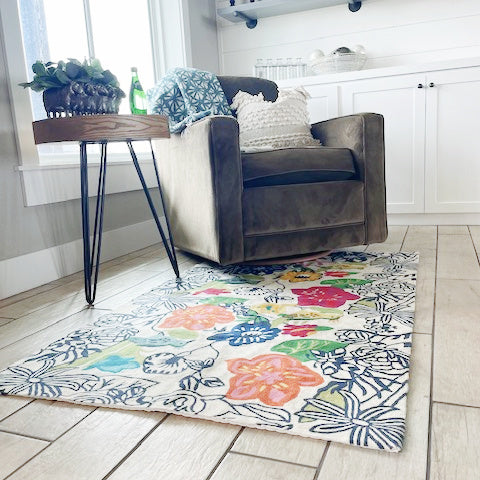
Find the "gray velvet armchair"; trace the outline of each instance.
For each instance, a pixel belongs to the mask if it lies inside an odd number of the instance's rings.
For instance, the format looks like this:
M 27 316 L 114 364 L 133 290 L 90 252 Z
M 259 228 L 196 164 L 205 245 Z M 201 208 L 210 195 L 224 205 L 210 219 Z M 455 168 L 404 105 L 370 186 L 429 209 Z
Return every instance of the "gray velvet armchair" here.
M 305 254 L 324 250 L 384 241 L 387 235 L 385 199 L 383 116 L 377 114 L 364 113 L 332 119 L 311 126 L 312 135 L 321 141 L 322 147 L 291 148 L 247 154 L 240 151 L 238 123 L 235 118 L 220 116 L 207 117 L 191 125 L 180 134 L 173 134 L 170 139 L 155 141 L 161 181 L 176 247 L 224 265 L 247 261 Z M 248 77 L 218 77 L 230 103 L 239 89 L 254 94 L 262 92 L 266 100 L 274 101 L 277 97 L 277 85 L 271 81 Z

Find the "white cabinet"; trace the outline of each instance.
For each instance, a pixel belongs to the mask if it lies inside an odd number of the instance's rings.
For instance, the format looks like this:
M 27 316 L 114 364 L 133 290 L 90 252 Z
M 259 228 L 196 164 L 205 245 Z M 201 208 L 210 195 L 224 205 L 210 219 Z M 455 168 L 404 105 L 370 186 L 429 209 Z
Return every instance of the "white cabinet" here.
M 311 96 L 308 102 L 308 109 L 311 123 L 318 122 L 339 116 L 338 85 L 314 85 L 306 87 L 306 89 Z
M 341 109 L 342 115 L 364 112 L 370 112 L 381 113 L 385 119 L 385 169 L 387 192 L 387 213 L 420 213 L 424 211 L 424 159 L 425 137 L 425 97 L 423 88 L 417 88 L 424 83 L 424 75 L 420 74 L 350 82 L 341 86 Z
M 361 79 L 355 79 L 351 71 L 344 81 L 338 79 L 329 83 L 319 77 L 318 83 L 310 79 L 305 87 L 311 95 L 309 106 L 312 123 L 337 116 L 363 112 L 376 112 L 385 116 L 385 139 L 387 212 L 393 214 L 480 213 L 480 66 L 432 70 L 424 69 L 416 74 L 413 67 L 407 75 L 405 69 L 398 74 L 385 75 L 372 73 L 368 79 L 368 71 L 358 72 Z
M 429 73 L 426 77 L 426 121 L 425 182 L 425 212 L 432 213 L 480 212 L 480 66 L 475 68 L 457 69 Z

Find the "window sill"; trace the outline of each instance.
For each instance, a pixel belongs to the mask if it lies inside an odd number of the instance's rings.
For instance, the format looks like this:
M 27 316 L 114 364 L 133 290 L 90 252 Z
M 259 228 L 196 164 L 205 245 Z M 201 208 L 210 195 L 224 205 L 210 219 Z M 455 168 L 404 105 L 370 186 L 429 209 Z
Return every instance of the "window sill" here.
M 22 180 L 25 206 L 35 206 L 72 200 L 80 198 L 80 172 L 79 163 L 75 164 L 23 165 L 16 168 L 19 172 Z M 122 161 L 107 161 L 106 194 L 112 194 L 143 189 L 132 162 Z M 99 164 L 91 162 L 88 166 L 89 196 L 95 196 L 98 188 L 98 174 Z M 155 172 L 153 162 L 139 160 L 148 188 L 156 187 Z

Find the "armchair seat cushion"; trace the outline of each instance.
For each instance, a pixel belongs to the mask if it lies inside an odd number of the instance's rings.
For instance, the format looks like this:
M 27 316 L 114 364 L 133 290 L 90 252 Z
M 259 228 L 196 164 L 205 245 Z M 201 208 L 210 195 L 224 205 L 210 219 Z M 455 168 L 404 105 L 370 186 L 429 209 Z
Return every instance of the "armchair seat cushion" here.
M 242 162 L 243 180 L 245 188 L 279 185 L 284 185 L 347 180 L 355 178 L 356 172 L 352 152 L 346 148 L 335 148 L 319 146 L 309 146 L 311 147 L 288 148 L 251 153 L 242 153 Z

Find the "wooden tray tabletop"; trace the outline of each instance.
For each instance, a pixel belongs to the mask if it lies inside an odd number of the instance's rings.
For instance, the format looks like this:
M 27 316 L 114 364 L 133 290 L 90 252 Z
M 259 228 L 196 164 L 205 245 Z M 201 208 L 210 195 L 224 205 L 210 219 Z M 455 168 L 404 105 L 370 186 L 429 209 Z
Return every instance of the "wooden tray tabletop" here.
M 47 119 L 33 122 L 35 144 L 68 141 L 84 141 L 89 142 L 112 141 L 145 140 L 156 138 L 170 138 L 167 116 L 158 115 L 127 115 L 107 114 L 105 115 L 84 115 Z

